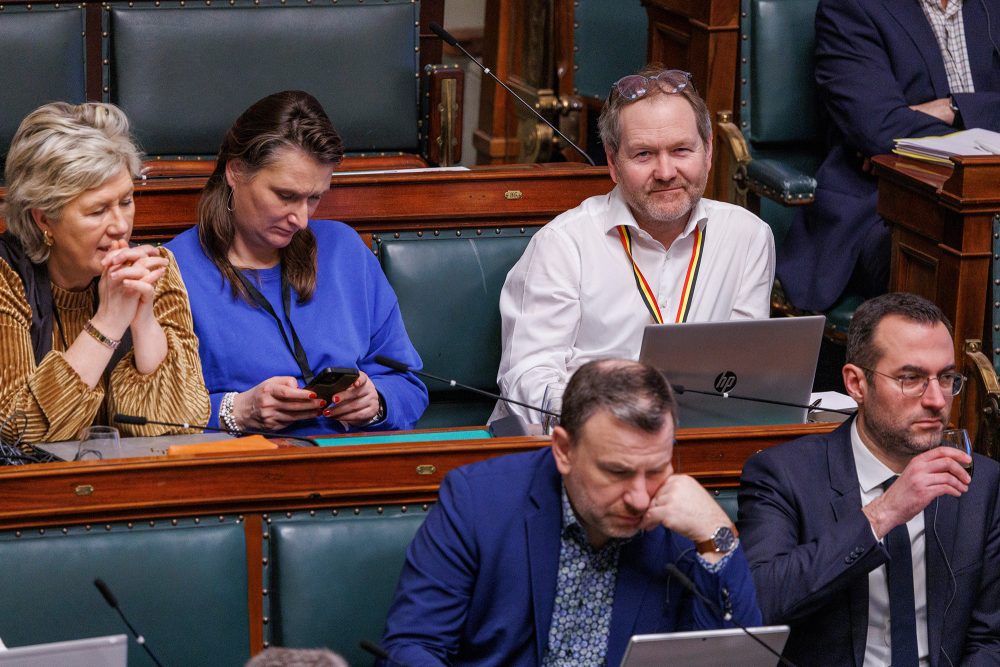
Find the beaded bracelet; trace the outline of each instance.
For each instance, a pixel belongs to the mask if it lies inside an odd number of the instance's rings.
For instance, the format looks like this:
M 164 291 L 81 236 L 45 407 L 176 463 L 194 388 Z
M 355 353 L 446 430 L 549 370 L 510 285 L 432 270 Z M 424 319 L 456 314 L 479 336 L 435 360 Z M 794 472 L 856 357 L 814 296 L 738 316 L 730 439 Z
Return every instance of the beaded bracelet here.
M 219 413 L 219 422 L 226 428 L 230 434 L 236 435 L 243 432 L 233 413 L 234 405 L 234 400 L 238 392 L 229 392 L 224 395 L 220 404 Z

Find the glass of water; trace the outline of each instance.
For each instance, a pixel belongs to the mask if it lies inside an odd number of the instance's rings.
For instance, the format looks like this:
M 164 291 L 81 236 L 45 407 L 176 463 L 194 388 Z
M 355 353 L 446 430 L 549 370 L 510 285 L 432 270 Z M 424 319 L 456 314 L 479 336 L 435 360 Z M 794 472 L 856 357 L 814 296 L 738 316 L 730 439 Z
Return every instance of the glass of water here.
M 75 460 L 96 460 L 122 458 L 123 454 L 118 428 L 107 426 L 95 425 L 84 428 L 81 433 L 79 445 Z
M 970 440 L 966 429 L 947 429 L 942 432 L 941 445 L 947 447 L 958 449 L 968 454 L 971 460 L 972 454 L 972 450 Z M 970 477 L 973 473 L 973 464 L 970 460 L 970 463 L 964 466 Z
M 542 413 L 542 421 L 543 433 L 550 436 L 553 430 L 560 422 L 559 414 L 561 413 L 562 401 L 562 397 L 567 384 L 560 382 L 548 384 L 545 390 L 541 407 L 545 410 L 556 414 L 553 415 Z

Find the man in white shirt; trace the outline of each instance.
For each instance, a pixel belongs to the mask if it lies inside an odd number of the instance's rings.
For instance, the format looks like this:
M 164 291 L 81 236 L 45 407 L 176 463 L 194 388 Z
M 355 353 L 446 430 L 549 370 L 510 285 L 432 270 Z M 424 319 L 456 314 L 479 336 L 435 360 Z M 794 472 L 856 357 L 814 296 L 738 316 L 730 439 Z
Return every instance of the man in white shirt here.
M 949 665 L 1000 665 L 1000 466 L 992 459 L 940 445 L 953 402 L 965 380 L 956 370 L 951 327 L 938 307 L 915 295 L 893 292 L 868 301 L 858 308 L 850 325 L 843 377 L 846 390 L 858 403 L 858 415 L 830 434 L 803 438 L 756 454 L 744 466 L 739 502 L 739 531 L 751 565 L 765 624 L 790 624 L 792 631 L 784 653 L 795 664 L 820 666 Z
M 502 395 L 540 407 L 547 386 L 564 384 L 574 371 L 589 360 L 606 357 L 637 358 L 645 325 L 652 323 L 767 318 L 774 272 L 774 241 L 769 227 L 754 215 L 739 207 L 702 198 L 711 162 L 712 140 L 710 116 L 686 72 L 651 67 L 615 82 L 601 115 L 600 130 L 615 188 L 607 195 L 589 198 L 579 206 L 559 216 L 536 233 L 521 259 L 509 272 L 500 298 L 503 350 L 497 381 Z M 515 412 L 533 423 L 541 420 L 538 412 L 500 402 L 492 418 Z

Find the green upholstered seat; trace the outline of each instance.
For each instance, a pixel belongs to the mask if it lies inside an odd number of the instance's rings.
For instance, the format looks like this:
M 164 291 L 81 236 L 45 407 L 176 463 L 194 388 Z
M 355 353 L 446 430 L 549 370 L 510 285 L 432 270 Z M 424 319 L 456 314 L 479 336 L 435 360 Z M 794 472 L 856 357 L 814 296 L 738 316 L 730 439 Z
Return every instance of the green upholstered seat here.
M 712 495 L 734 523 L 737 521 L 738 507 L 738 489 L 734 488 L 725 488 L 719 489 L 711 490 Z
M 233 517 L 215 517 L 195 523 L 195 519 L 161 520 L 130 524 L 119 523 L 1 532 L 0 541 L 0 635 L 8 647 L 127 632 L 120 618 L 106 603 L 92 582 L 101 577 L 114 593 L 121 608 L 165 665 L 239 667 L 250 657 L 245 527 Z M 128 663 L 134 667 L 154 664 L 131 639 Z
M 104 75 L 107 99 L 124 108 L 145 151 L 152 156 L 215 156 L 223 135 L 241 111 L 265 95 L 282 90 L 301 89 L 316 95 L 351 151 L 418 151 L 419 81 L 419 4 L 406 0 L 379 0 L 375 2 L 314 3 L 309 0 L 258 0 L 251 5 L 207 2 L 139 4 L 112 1 L 104 14 L 105 52 L 108 60 Z
M 740 129 L 746 139 L 753 160 L 747 166 L 748 188 L 765 199 L 761 204 L 761 216 L 772 226 L 778 246 L 787 232 L 795 210 L 787 207 L 813 200 L 816 184 L 814 175 L 825 154 L 818 114 L 820 109 L 814 78 L 814 19 L 817 0 L 741 0 Z
M 84 38 L 85 26 L 84 9 L 77 5 L 58 7 L 42 5 L 9 5 L 4 6 L 0 24 L 0 114 L 0 166 L 4 163 L 11 140 L 24 117 L 38 106 L 51 101 L 82 102 L 86 99 L 85 76 L 86 67 Z
M 264 568 L 265 616 L 270 619 L 265 628 L 265 638 L 269 645 L 301 648 L 325 646 L 341 654 L 353 665 L 369 664 L 372 659 L 357 646 L 362 638 L 378 643 L 384 629 L 384 622 L 401 569 L 406 549 L 427 514 L 427 506 L 406 506 L 365 507 L 354 510 L 303 512 L 274 516 L 266 526 L 267 536 L 265 543 L 267 563 Z
M 784 239 L 795 215 L 796 207 L 813 202 L 816 184 L 814 176 L 826 153 L 821 122 L 822 113 L 814 76 L 814 25 L 817 0 L 741 0 L 740 34 L 739 131 L 744 150 L 749 156 L 738 174 L 750 195 L 746 204 L 770 225 L 778 248 Z M 854 310 L 863 299 L 848 292 L 826 312 L 828 339 L 842 341 Z M 797 311 L 785 300 L 782 290 L 776 289 L 773 301 L 776 311 L 786 315 Z
M 497 392 L 496 380 L 501 351 L 499 296 L 507 274 L 523 253 L 536 227 L 524 228 L 470 230 L 423 233 L 376 234 L 374 244 L 385 273 L 396 293 L 407 331 L 422 360 L 425 371 L 492 392 Z M 485 424 L 496 401 L 431 380 L 426 380 L 430 396 L 430 406 L 417 427 L 464 426 Z

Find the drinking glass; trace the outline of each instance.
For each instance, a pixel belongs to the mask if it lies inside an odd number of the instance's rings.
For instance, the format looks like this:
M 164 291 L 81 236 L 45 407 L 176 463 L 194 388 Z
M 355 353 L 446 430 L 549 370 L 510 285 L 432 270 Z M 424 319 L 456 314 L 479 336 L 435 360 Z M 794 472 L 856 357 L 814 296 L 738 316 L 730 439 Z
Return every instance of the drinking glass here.
M 562 398 L 567 384 L 560 382 L 548 384 L 545 390 L 541 408 L 557 414 L 561 414 Z M 545 435 L 551 435 L 553 429 L 561 422 L 559 417 L 543 413 L 542 418 L 542 430 Z
M 95 425 L 84 428 L 81 433 L 78 451 L 74 460 L 97 460 L 119 458 L 123 456 L 119 432 L 116 427 Z
M 970 440 L 966 429 L 947 429 L 942 432 L 941 446 L 955 448 L 968 454 L 971 460 L 972 454 L 972 450 Z M 970 459 L 970 463 L 964 466 L 970 477 L 973 473 L 973 464 Z

